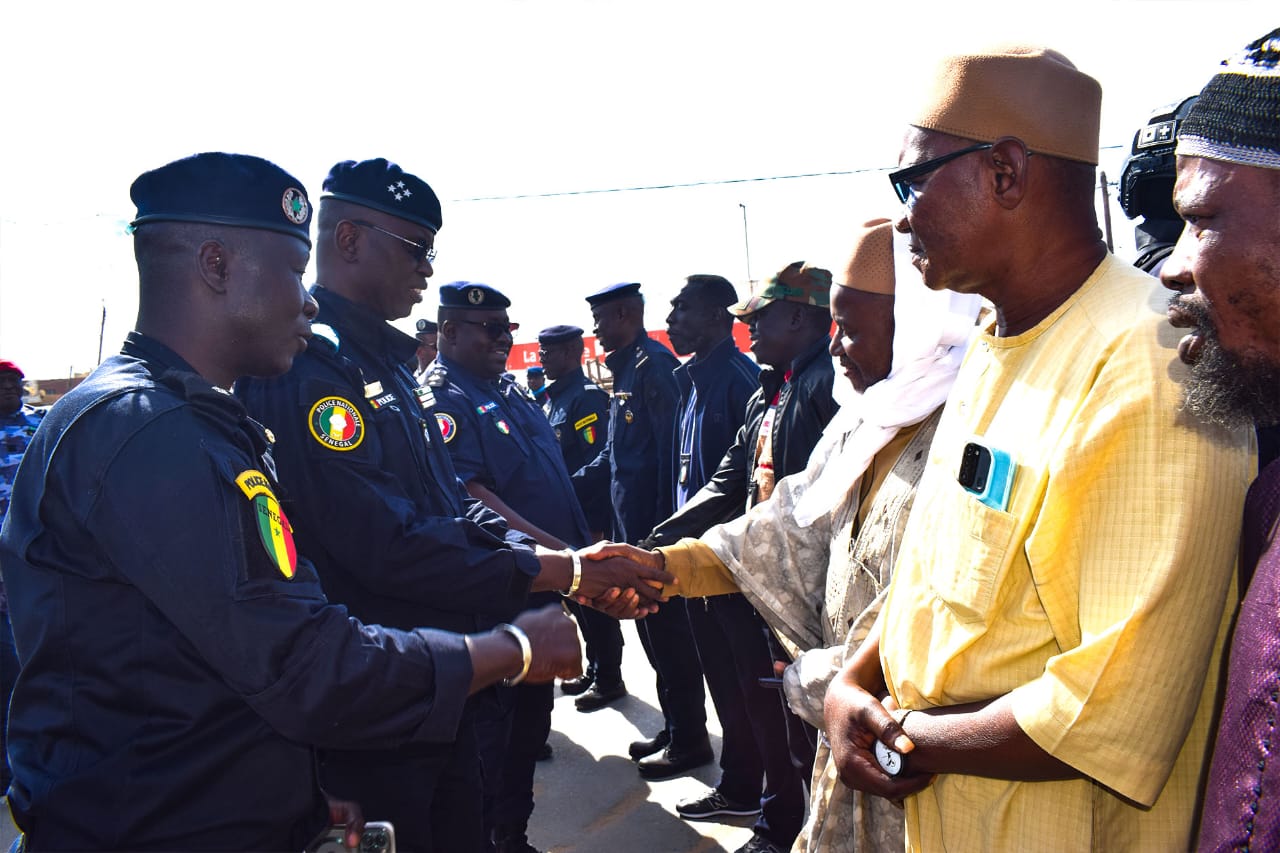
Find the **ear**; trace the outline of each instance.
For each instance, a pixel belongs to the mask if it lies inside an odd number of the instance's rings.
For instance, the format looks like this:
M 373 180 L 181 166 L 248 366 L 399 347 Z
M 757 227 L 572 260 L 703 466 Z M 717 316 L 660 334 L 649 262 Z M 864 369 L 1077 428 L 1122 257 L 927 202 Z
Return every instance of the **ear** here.
M 1006 137 L 996 141 L 988 153 L 988 162 L 993 171 L 995 201 L 1006 209 L 1016 208 L 1022 201 L 1026 193 L 1028 160 L 1030 155 L 1024 143 L 1015 138 Z
M 230 253 L 227 247 L 218 240 L 206 240 L 199 248 L 197 256 L 198 273 L 206 286 L 218 293 L 225 293 L 229 275 L 228 270 Z
M 793 331 L 801 329 L 804 324 L 802 307 L 795 303 L 791 303 L 791 309 L 787 328 Z
M 333 243 L 339 258 L 351 264 L 359 259 L 361 231 L 360 227 L 350 220 L 340 220 L 334 229 L 333 236 Z
M 439 322 L 437 337 L 437 346 L 446 341 L 450 344 L 456 343 L 459 324 L 451 319 L 444 319 Z

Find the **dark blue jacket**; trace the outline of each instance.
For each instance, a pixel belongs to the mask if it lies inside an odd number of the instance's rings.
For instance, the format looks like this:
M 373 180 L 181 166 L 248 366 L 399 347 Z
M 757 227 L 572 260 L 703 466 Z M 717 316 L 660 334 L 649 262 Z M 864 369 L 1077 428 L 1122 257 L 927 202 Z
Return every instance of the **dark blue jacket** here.
M 558 441 L 568 471 L 575 472 L 594 459 L 605 445 L 608 435 L 610 400 L 608 392 L 589 379 L 580 367 L 575 373 L 560 377 L 547 387 L 547 401 L 543 408 Z M 610 494 L 607 483 L 593 493 L 584 479 L 574 480 L 575 490 L 591 531 L 605 531 L 611 528 Z
M 759 436 L 763 418 L 774 396 L 779 395 L 778 411 L 773 423 L 771 438 L 776 479 L 780 479 L 803 470 L 825 427 L 839 409 L 833 395 L 834 368 L 829 352 L 830 338 L 824 336 L 794 360 L 790 366 L 791 380 L 784 383 L 784 372 L 766 366 L 759 374 L 760 387 L 747 401 L 745 422 L 711 479 L 674 515 L 658 526 L 644 545 L 650 547 L 671 544 L 685 537 L 697 537 L 711 527 L 739 516 L 755 501 L 753 480 Z
M 641 331 L 635 340 L 607 356 L 606 364 L 613 377 L 608 442 L 597 458 L 573 475 L 590 491 L 610 487 L 613 513 L 611 539 L 634 544 L 647 534 L 657 522 L 671 514 L 673 493 L 670 461 L 674 452 L 675 409 L 679 395 L 673 372 L 679 363 L 670 350 Z
M 521 609 L 539 567 L 528 536 L 509 530 L 503 518 L 469 496 L 457 478 L 434 415 L 434 394 L 418 387 L 405 366 L 417 343 L 385 322 L 372 311 L 319 286 L 312 290 L 320 306 L 316 324 L 328 324 L 337 343 L 327 340 L 322 327 L 288 374 L 276 379 L 237 382 L 236 392 L 254 416 L 275 432 L 279 443 L 276 453 L 286 508 L 296 527 L 299 546 L 314 561 L 328 595 L 365 621 L 405 628 L 422 625 L 469 632 L 505 621 Z M 340 410 L 348 438 L 328 436 L 326 415 Z
M 233 396 L 214 388 L 170 349 L 134 332 L 117 354 L 54 406 L 30 444 L 16 481 L 0 551 L 21 668 L 9 717 L 9 754 L 15 778 L 9 801 L 31 849 L 299 850 L 329 821 L 311 746 L 387 747 L 454 738 L 472 671 L 461 637 L 426 631 L 407 633 L 360 625 L 344 608 L 327 603 L 311 564 L 289 549 L 286 517 L 280 516 L 268 436 Z
M 759 367 L 750 358 L 738 350 L 732 337 L 727 337 L 702 356 L 689 360 L 674 371 L 680 394 L 678 405 L 677 452 L 673 457 L 674 505 L 677 510 L 711 478 L 742 425 L 747 400 L 758 388 Z
M 590 533 L 574 491 L 556 437 L 541 408 L 532 399 L 529 392 L 507 376 L 492 381 L 478 378 L 441 353 L 426 374 L 426 383 L 436 395 L 435 413 L 459 479 L 466 483 L 475 481 L 487 488 L 526 520 L 577 549 L 590 543 Z

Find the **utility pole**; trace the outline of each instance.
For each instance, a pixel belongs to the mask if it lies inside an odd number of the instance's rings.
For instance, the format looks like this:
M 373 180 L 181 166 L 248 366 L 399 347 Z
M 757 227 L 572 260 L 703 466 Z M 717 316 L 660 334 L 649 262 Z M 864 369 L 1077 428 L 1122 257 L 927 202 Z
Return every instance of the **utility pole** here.
M 749 244 L 748 224 L 747 215 L 747 206 L 743 203 L 739 203 L 739 207 L 742 209 L 744 236 L 744 243 L 746 262 L 746 268 L 748 284 L 750 286 L 754 280 L 751 274 Z
M 104 300 L 102 304 L 102 311 L 100 327 L 100 332 L 98 354 L 98 358 L 97 362 L 100 366 L 102 359 L 103 343 L 105 332 L 106 309 Z

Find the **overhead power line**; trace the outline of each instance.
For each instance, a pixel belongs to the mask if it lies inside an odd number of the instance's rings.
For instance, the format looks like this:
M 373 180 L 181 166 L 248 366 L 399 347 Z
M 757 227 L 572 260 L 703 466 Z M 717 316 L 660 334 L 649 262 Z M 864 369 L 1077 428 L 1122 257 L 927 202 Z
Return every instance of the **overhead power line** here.
M 455 203 L 549 198 L 645 191 L 776 181 L 822 177 L 846 176 L 876 172 L 888 172 L 893 170 L 896 166 L 880 166 L 848 170 L 817 172 L 796 174 L 694 181 L 688 182 L 625 187 L 603 188 L 475 197 L 449 199 Z M 1099 150 L 1115 150 L 1129 146 L 1113 145 L 1101 146 Z

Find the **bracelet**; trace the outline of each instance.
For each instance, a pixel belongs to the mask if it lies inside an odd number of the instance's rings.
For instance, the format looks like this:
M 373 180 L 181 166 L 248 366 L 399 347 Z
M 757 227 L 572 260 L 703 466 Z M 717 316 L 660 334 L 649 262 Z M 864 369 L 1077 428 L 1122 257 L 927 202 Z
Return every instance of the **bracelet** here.
M 573 574 L 572 581 L 568 589 L 562 594 L 566 596 L 571 596 L 575 594 L 580 586 L 582 578 L 582 561 L 580 556 L 577 551 L 570 549 L 568 553 L 572 561 L 573 569 Z
M 522 657 L 522 664 L 521 671 L 516 675 L 502 680 L 501 685 L 509 687 L 517 685 L 525 679 L 530 671 L 533 659 L 532 648 L 528 637 L 523 630 L 516 626 L 507 623 L 503 623 L 496 626 L 495 630 L 505 632 L 517 642 L 520 648 Z

